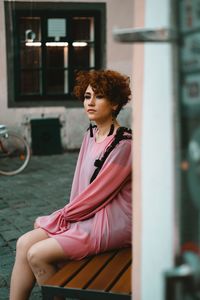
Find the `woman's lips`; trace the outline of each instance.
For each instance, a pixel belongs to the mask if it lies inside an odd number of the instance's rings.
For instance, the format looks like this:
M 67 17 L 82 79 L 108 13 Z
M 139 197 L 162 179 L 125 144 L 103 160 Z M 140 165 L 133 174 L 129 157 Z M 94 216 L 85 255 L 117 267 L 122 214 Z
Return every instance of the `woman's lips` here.
M 92 109 L 88 109 L 87 112 L 96 112 L 96 110 Z

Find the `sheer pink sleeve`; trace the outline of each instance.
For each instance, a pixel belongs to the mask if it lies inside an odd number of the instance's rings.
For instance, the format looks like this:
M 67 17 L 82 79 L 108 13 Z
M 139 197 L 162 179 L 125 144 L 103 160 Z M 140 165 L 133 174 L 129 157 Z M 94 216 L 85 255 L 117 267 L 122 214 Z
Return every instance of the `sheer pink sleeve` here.
M 67 221 L 79 221 L 90 217 L 103 207 L 107 205 L 116 195 L 129 179 L 130 181 L 132 164 L 131 163 L 131 140 L 122 140 L 110 154 L 106 160 L 100 172 L 97 177 L 86 189 L 73 199 L 73 201 L 66 205 L 63 210 L 64 210 L 63 215 Z

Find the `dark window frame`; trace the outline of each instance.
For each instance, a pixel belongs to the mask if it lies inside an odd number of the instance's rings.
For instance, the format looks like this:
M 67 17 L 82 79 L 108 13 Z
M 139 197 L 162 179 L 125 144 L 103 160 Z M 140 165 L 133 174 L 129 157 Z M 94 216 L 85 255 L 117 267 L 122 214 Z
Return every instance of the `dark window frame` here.
M 29 16 L 40 15 L 46 17 L 66 17 L 66 15 L 77 16 L 94 16 L 97 23 L 94 35 L 99 37 L 95 39 L 95 69 L 100 69 L 105 68 L 105 60 L 106 28 L 105 24 L 106 14 L 106 8 L 105 3 L 85 3 L 81 2 L 71 3 L 59 3 L 53 2 L 49 3 L 39 2 L 4 2 L 5 8 L 6 34 L 7 60 L 8 95 L 8 107 L 29 107 L 54 106 L 77 107 L 81 106 L 80 101 L 75 101 L 71 95 L 62 94 L 60 95 L 51 95 L 39 97 L 34 95 L 20 96 L 16 93 L 19 89 L 19 80 L 16 79 L 18 75 L 19 65 L 19 47 L 17 38 L 19 33 L 17 29 L 16 23 L 19 16 Z

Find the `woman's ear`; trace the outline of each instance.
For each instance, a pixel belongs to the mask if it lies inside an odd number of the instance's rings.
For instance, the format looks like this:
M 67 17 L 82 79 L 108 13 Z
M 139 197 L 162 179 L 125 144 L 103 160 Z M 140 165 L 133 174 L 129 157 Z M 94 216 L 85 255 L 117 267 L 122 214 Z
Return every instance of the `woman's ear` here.
M 115 112 L 116 111 L 119 105 L 120 104 L 112 104 L 112 108 Z

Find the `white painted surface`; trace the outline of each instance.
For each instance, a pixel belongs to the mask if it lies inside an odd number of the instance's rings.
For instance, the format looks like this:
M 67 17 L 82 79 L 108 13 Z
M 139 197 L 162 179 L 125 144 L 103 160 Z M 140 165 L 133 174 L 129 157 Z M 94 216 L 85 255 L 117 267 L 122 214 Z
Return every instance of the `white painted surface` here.
M 140 186 L 140 190 L 134 186 L 134 195 L 139 197 L 139 199 L 133 199 L 133 205 L 136 201 L 136 211 L 134 211 L 133 227 L 136 221 L 135 228 L 141 230 L 140 235 L 135 231 L 136 237 L 132 238 L 140 245 L 135 245 L 136 249 L 136 254 L 135 261 L 140 260 L 137 264 L 139 280 L 137 277 L 137 270 L 132 272 L 138 285 L 133 284 L 136 300 L 164 300 L 164 272 L 173 266 L 174 246 L 174 204 L 175 200 L 174 151 L 175 147 L 174 113 L 174 96 L 173 92 L 174 88 L 173 76 L 172 53 L 172 45 L 167 43 L 162 44 L 158 43 L 144 43 L 144 55 L 141 59 L 141 66 L 144 67 L 143 72 L 143 76 L 137 88 L 141 90 L 140 94 L 142 103 L 139 107 L 140 119 L 135 120 L 137 113 L 134 108 L 134 123 L 137 122 L 135 126 L 139 128 L 138 133 L 142 134 L 141 135 L 138 142 L 136 135 L 136 146 L 142 152 L 138 156 L 141 161 L 140 163 L 134 163 L 137 169 L 135 174 L 139 174 L 140 178 L 137 182 Z M 166 27 L 170 27 L 170 0 L 144 0 L 144 12 L 135 12 L 135 14 L 139 13 L 144 16 L 144 27 L 148 29 Z M 141 0 L 135 0 L 137 4 Z M 137 68 L 134 75 L 137 76 Z M 133 246 L 133 256 L 134 254 L 134 244 Z M 138 74 L 141 76 L 140 69 Z M 139 254 L 138 249 L 141 250 Z
M 142 198 L 142 224 L 141 247 L 141 300 L 164 300 L 164 272 L 173 266 L 174 236 L 174 200 L 175 195 L 174 178 L 174 119 L 174 104 L 173 86 L 172 45 L 168 43 L 146 43 L 144 51 L 144 70 L 143 103 L 142 128 L 141 161 L 141 170 L 142 176 L 141 180 Z M 158 28 L 170 26 L 170 0 L 164 0 L 160 1 L 152 0 L 146 0 L 145 15 L 145 28 Z
M 174 227 L 173 223 L 174 215 L 174 139 L 173 116 L 173 96 L 172 92 L 173 88 L 172 78 L 171 45 L 164 45 L 156 44 L 145 46 L 145 52 L 144 85 L 142 139 L 142 143 L 141 147 L 142 151 L 142 225 L 142 273 L 141 279 L 142 285 L 142 300 L 150 299 L 155 300 L 162 300 L 164 287 L 163 272 L 169 269 L 173 264 L 173 253 Z

